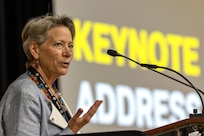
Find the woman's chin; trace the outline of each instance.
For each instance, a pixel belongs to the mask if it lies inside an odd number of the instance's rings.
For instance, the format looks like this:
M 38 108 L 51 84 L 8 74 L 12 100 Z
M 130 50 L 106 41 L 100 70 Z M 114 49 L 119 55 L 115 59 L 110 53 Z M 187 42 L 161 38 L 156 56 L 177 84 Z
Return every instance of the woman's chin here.
M 66 70 L 62 70 L 61 73 L 61 75 L 66 75 L 68 72 L 67 68 Z

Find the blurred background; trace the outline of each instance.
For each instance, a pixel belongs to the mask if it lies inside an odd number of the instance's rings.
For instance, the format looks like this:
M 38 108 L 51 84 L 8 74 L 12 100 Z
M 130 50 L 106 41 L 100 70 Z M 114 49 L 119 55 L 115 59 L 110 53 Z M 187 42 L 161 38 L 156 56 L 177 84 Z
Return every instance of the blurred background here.
M 58 87 L 71 109 L 73 113 L 80 107 L 86 112 L 96 99 L 102 99 L 104 102 L 94 117 L 88 125 L 82 129 L 82 132 L 97 132 L 123 130 L 140 130 L 144 131 L 175 122 L 184 119 L 189 118 L 189 114 L 193 114 L 193 109 L 197 109 L 200 114 L 202 111 L 202 100 L 203 94 L 198 95 L 196 89 L 202 91 L 204 87 L 203 82 L 203 73 L 204 63 L 202 60 L 204 57 L 202 52 L 204 39 L 204 20 L 203 16 L 204 10 L 203 6 L 204 2 L 201 0 L 194 1 L 190 0 L 173 0 L 169 1 L 159 0 L 152 1 L 144 0 L 105 0 L 101 1 L 97 0 L 60 0 L 30 1 L 26 0 L 19 2 L 15 0 L 13 4 L 5 0 L 0 3 L 0 15 L 1 19 L 0 23 L 1 61 L 1 76 L 0 87 L 2 96 L 8 85 L 24 71 L 26 59 L 22 49 L 20 34 L 23 26 L 28 18 L 49 13 L 57 15 L 69 15 L 74 21 L 76 29 L 76 35 L 74 43 L 74 57 L 71 66 L 67 75 L 62 77 L 58 81 Z M 134 62 L 122 57 L 113 57 L 107 54 L 107 49 L 112 49 L 125 56 L 139 63 L 153 64 L 170 69 L 154 69 L 160 73 L 167 75 L 185 83 L 186 85 L 173 80 L 146 68 L 142 68 Z

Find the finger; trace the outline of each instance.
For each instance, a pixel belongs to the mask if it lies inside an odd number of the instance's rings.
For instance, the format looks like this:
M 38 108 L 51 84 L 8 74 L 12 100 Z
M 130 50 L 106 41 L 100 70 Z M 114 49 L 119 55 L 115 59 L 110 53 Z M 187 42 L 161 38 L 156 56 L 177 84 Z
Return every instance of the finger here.
M 83 109 L 81 108 L 79 108 L 75 114 L 74 113 L 73 119 L 75 119 L 79 118 L 82 113 L 83 113 Z
M 100 100 L 96 100 L 95 102 L 90 108 L 84 116 L 85 117 L 90 118 L 95 114 L 99 107 L 102 103 L 104 101 Z

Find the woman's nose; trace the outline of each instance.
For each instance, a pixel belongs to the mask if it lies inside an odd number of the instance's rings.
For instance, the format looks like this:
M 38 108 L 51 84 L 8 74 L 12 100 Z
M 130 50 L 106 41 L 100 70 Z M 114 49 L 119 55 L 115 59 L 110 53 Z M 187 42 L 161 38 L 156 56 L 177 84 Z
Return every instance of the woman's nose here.
M 73 53 L 71 48 L 67 47 L 66 47 L 63 52 L 63 56 L 68 57 L 72 56 Z

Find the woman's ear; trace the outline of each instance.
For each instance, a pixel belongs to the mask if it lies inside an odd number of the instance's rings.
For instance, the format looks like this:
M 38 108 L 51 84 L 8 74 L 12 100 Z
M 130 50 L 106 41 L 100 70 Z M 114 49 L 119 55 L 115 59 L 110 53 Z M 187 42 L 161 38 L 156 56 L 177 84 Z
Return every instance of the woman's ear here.
M 39 49 L 37 44 L 33 42 L 31 42 L 29 48 L 30 46 L 30 52 L 32 55 L 34 59 L 38 60 L 39 58 Z

